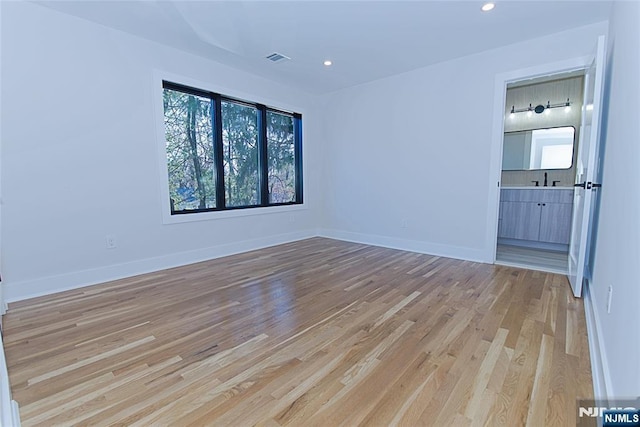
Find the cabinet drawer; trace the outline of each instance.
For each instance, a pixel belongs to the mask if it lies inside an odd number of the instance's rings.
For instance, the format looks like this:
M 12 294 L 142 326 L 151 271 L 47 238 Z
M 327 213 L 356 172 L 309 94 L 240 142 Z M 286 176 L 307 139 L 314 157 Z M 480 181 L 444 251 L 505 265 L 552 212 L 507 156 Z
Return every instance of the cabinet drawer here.
M 567 203 L 572 203 L 574 190 L 571 187 L 566 189 L 502 189 L 500 193 L 500 200 L 504 202 L 516 202 Z

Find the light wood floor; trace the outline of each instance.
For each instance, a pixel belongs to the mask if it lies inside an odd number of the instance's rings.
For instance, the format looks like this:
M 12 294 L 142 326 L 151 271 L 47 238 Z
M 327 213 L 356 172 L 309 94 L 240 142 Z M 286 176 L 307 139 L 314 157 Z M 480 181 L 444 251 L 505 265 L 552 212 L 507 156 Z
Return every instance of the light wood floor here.
M 454 426 L 477 425 L 575 426 L 576 399 L 593 397 L 583 304 L 571 296 L 566 278 L 553 274 L 461 261 L 326 239 L 313 239 L 12 304 L 5 320 L 6 355 L 14 399 L 19 403 L 23 425 L 197 425 L 270 426 L 407 425 Z

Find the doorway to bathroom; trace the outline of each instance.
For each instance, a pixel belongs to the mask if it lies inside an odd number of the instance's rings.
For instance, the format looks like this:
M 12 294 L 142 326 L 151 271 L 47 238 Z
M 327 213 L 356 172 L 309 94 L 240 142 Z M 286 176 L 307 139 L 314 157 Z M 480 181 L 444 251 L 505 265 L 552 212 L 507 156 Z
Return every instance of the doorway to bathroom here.
M 598 209 L 602 187 L 601 124 L 605 74 L 606 36 L 599 36 L 590 55 L 495 75 L 495 86 L 493 132 L 491 153 L 490 210 L 487 223 L 490 257 L 497 263 L 567 274 L 574 296 L 579 298 L 592 277 L 593 248 L 595 244 Z M 565 88 L 555 88 L 558 100 L 550 98 L 552 91 L 546 96 L 530 101 L 520 94 L 522 105 L 516 103 L 515 97 L 507 97 L 507 90 L 515 91 L 528 86 L 542 90 L 541 84 L 550 82 L 565 83 L 575 78 L 581 78 L 582 91 L 573 100 Z M 569 144 L 554 142 L 532 142 L 539 139 L 533 131 L 552 133 L 569 127 L 574 127 L 574 144 L 572 148 L 555 146 Z M 548 123 L 553 114 L 561 111 L 569 115 L 573 111 L 580 114 L 579 126 L 565 123 Z M 524 141 L 521 148 L 503 150 L 509 132 L 524 132 L 520 135 L 513 134 L 511 139 Z M 531 122 L 520 131 L 511 126 L 514 122 L 537 118 L 536 126 Z M 503 166 L 503 159 L 506 155 L 506 165 L 521 156 L 522 164 L 516 171 Z M 572 151 L 571 167 L 556 157 L 559 153 Z M 539 160 L 545 150 L 550 160 Z M 567 258 L 567 267 L 557 268 Z M 567 227 L 557 225 L 570 224 L 566 241 Z M 526 95 L 532 97 L 537 95 L 533 92 Z
M 584 81 L 584 69 L 507 83 L 504 111 L 500 199 L 497 233 L 496 263 L 567 274 L 569 249 L 572 225 L 573 198 L 583 105 Z

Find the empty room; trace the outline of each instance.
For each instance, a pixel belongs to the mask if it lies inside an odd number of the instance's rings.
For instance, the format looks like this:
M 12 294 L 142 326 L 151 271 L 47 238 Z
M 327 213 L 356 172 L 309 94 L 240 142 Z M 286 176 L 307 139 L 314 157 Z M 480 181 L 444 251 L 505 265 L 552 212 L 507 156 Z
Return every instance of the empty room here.
M 0 1 L 0 327 L 0 426 L 126 425 L 261 426 L 553 426 L 640 425 L 640 119 L 640 2 L 628 1 L 110 1 Z

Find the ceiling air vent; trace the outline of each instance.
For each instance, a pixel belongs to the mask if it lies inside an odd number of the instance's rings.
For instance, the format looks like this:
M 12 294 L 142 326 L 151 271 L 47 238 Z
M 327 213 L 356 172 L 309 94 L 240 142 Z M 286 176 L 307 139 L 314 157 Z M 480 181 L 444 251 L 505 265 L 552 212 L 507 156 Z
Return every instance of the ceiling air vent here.
M 280 62 L 286 60 L 290 60 L 291 58 L 276 52 L 273 53 L 265 57 L 273 62 Z

